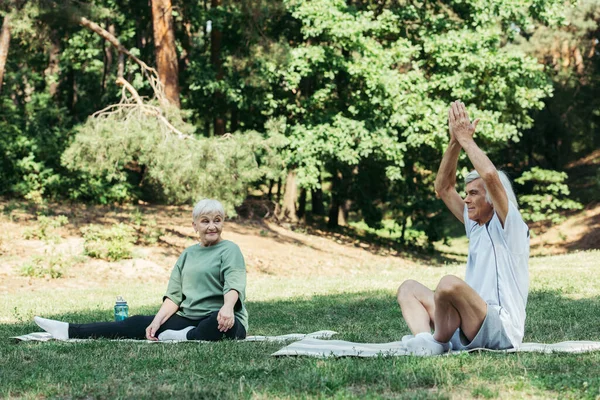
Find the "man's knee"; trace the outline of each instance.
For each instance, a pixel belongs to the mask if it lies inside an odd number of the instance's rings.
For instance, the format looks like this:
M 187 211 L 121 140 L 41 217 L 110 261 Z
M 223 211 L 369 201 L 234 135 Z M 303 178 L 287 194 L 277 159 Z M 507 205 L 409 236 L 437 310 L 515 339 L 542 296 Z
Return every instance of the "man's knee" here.
M 449 298 L 454 297 L 461 294 L 462 290 L 466 284 L 463 280 L 453 275 L 445 275 L 440 281 L 435 291 L 435 299 L 445 298 Z
M 417 289 L 420 285 L 417 281 L 410 279 L 405 281 L 398 287 L 397 294 L 398 300 L 400 300 L 407 297 L 414 297 L 415 293 Z

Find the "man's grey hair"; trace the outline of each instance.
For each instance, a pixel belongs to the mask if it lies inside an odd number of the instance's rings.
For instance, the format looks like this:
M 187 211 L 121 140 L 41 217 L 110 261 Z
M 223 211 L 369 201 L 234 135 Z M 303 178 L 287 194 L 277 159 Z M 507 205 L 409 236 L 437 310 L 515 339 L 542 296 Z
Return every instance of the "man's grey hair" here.
M 192 213 L 193 221 L 195 221 L 202 215 L 217 213 L 223 217 L 225 217 L 225 213 L 223 205 L 217 200 L 211 199 L 203 199 L 196 203 Z
M 508 200 L 518 209 L 518 205 L 517 201 L 516 196 L 512 187 L 510 180 L 504 171 L 497 170 L 498 175 L 507 195 Z M 470 171 L 465 178 L 465 185 L 477 179 L 481 178 L 479 174 L 476 170 Z M 484 186 L 486 190 L 486 194 L 485 198 L 488 203 L 492 205 L 492 201 L 489 192 L 486 187 L 484 181 Z

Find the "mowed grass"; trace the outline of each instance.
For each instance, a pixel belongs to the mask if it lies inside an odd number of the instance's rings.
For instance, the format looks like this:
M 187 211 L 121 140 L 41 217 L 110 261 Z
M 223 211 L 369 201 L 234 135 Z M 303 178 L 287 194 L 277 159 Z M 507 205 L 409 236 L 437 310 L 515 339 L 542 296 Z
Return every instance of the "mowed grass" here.
M 38 342 L 15 343 L 7 337 L 40 330 L 31 321 L 34 314 L 79 323 L 112 319 L 112 307 L 115 295 L 123 295 L 130 303 L 130 314 L 153 314 L 167 284 L 142 285 L 116 282 L 109 287 L 87 290 L 75 289 L 45 290 L 0 297 L 0 396 L 7 398 L 209 398 L 214 399 L 269 398 L 597 398 L 600 394 L 600 352 L 581 354 L 504 354 L 486 353 L 427 358 L 397 357 L 322 359 L 299 357 L 276 358 L 269 355 L 284 346 L 276 343 L 247 342 L 153 344 L 99 340 L 82 343 Z M 401 268 L 383 265 L 365 267 L 343 276 L 325 277 L 283 277 L 260 275 L 249 275 L 248 306 L 250 314 L 250 335 L 269 335 L 330 329 L 339 332 L 336 339 L 364 342 L 383 342 L 397 340 L 408 331 L 395 300 L 395 291 L 400 282 L 408 278 L 420 280 L 432 287 L 445 274 L 464 275 L 463 265 L 439 267 L 418 266 Z M 531 259 L 531 284 L 525 342 L 555 342 L 567 340 L 600 340 L 600 276 L 598 272 L 599 251 Z

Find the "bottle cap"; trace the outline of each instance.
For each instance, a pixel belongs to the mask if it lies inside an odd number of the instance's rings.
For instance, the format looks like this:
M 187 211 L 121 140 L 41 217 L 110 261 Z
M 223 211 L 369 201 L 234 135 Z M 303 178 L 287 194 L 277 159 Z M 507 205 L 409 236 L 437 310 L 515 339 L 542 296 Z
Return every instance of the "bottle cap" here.
M 122 296 L 117 296 L 116 300 L 116 304 L 119 305 L 125 305 L 127 304 L 126 300 L 124 300 Z

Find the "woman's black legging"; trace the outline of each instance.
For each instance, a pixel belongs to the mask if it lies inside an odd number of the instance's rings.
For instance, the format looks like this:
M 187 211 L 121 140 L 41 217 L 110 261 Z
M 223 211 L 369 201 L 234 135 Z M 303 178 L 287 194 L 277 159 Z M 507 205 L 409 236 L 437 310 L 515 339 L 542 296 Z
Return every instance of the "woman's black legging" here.
M 69 324 L 69 338 L 119 338 L 142 339 L 146 338 L 146 329 L 154 319 L 154 316 L 144 316 L 138 315 L 116 322 L 106 322 L 82 324 Z M 168 319 L 160 328 L 156 334 L 156 336 L 166 330 L 180 330 L 190 326 L 196 326 L 187 333 L 187 340 L 193 340 L 217 341 L 225 338 L 234 339 L 244 339 L 246 336 L 246 331 L 244 327 L 236 317 L 235 322 L 233 327 L 225 332 L 219 332 L 217 318 L 218 310 L 208 316 L 198 319 L 189 319 L 175 314 Z

